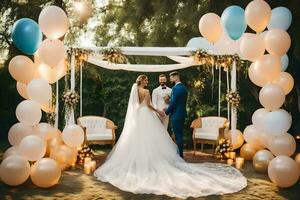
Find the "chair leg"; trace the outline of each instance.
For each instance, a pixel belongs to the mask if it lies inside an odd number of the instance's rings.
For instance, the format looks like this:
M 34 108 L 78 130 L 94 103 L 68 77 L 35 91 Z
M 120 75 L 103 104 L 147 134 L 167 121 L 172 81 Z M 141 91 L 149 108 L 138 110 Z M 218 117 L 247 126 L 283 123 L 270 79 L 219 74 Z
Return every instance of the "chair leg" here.
M 194 148 L 193 154 L 195 157 L 196 151 L 196 142 L 197 141 L 193 140 L 193 144 Z
M 201 152 L 203 152 L 203 143 L 201 143 Z

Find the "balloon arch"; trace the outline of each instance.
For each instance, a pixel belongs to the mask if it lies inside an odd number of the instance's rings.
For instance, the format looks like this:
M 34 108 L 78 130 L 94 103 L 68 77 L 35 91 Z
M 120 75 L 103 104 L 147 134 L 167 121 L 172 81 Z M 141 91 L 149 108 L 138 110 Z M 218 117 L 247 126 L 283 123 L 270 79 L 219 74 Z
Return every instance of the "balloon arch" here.
M 40 14 L 38 23 L 28 18 L 19 19 L 13 26 L 12 37 L 14 45 L 24 53 L 28 55 L 34 55 L 34 61 L 23 55 L 16 56 L 9 62 L 9 72 L 17 82 L 17 89 L 21 96 L 25 98 L 16 108 L 16 115 L 19 122 L 12 126 L 8 134 L 9 141 L 12 146 L 5 152 L 3 161 L 0 166 L 0 176 L 3 182 L 9 185 L 19 185 L 23 183 L 30 177 L 34 184 L 40 187 L 51 187 L 57 183 L 61 175 L 61 169 L 66 169 L 76 161 L 76 148 L 80 147 L 84 141 L 84 133 L 81 127 L 75 125 L 73 106 L 81 100 L 75 91 L 75 65 L 82 67 L 82 63 L 86 61 L 99 66 L 115 70 L 148 71 L 166 71 L 185 68 L 195 65 L 210 64 L 219 68 L 219 74 L 223 68 L 231 71 L 231 82 L 232 102 L 237 101 L 233 97 L 236 92 L 236 65 L 239 57 L 252 62 L 249 71 L 250 80 L 257 86 L 262 87 L 259 94 L 259 100 L 263 107 L 255 111 L 252 117 L 252 124 L 245 129 L 243 134 L 236 129 L 236 104 L 231 103 L 231 141 L 233 146 L 240 149 L 241 156 L 245 159 L 253 160 L 254 167 L 259 171 L 268 172 L 270 179 L 280 187 L 289 187 L 295 184 L 299 178 L 299 169 L 297 163 L 290 156 L 294 154 L 296 147 L 295 139 L 287 132 L 291 126 L 292 120 L 291 115 L 281 108 L 285 100 L 285 96 L 292 90 L 294 81 L 291 75 L 284 71 L 288 64 L 287 52 L 291 44 L 291 38 L 286 31 L 291 24 L 292 16 L 289 10 L 285 6 L 272 9 L 264 0 L 254 0 L 248 4 L 245 10 L 238 6 L 231 6 L 225 9 L 221 17 L 213 13 L 208 13 L 201 17 L 199 24 L 199 30 L 203 37 L 190 41 L 190 47 L 176 48 L 170 48 L 122 47 L 118 49 L 109 50 L 101 48 L 70 48 L 67 55 L 63 41 L 58 40 L 67 32 L 69 25 L 68 17 L 63 10 L 55 6 L 46 6 Z M 62 133 L 57 128 L 58 119 L 56 114 L 55 126 L 45 123 L 40 123 L 42 112 L 54 112 L 49 104 L 52 94 L 51 84 L 56 82 L 66 74 L 66 63 L 70 63 L 71 73 L 71 86 L 69 91 L 63 94 L 63 99 L 68 110 L 67 124 Z M 178 63 L 171 65 L 140 65 L 126 64 L 125 55 L 152 55 L 166 56 Z M 245 33 L 247 25 L 257 33 Z M 58 113 L 58 102 L 54 111 Z M 31 167 L 28 161 L 35 162 Z M 43 33 L 47 38 L 42 41 Z M 239 56 L 229 56 L 237 53 Z

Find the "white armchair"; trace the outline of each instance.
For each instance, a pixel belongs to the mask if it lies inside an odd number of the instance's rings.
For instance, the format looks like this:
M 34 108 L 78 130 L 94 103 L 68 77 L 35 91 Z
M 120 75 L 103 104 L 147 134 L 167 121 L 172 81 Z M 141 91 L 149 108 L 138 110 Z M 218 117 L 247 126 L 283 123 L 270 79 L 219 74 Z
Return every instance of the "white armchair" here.
M 201 151 L 203 151 L 203 144 L 212 144 L 214 150 L 215 146 L 220 138 L 224 138 L 224 134 L 228 132 L 229 126 L 229 122 L 226 118 L 222 117 L 201 117 L 203 118 L 198 118 L 193 121 L 191 125 L 191 128 L 193 128 L 193 137 L 194 155 L 196 151 L 196 146 L 199 142 L 201 145 Z
M 85 143 L 88 144 L 112 144 L 112 146 L 114 146 L 116 139 L 115 135 L 115 131 L 117 128 L 114 123 L 110 120 L 103 117 L 93 116 L 84 116 L 77 119 L 78 126 L 79 125 L 84 128 L 85 132 Z

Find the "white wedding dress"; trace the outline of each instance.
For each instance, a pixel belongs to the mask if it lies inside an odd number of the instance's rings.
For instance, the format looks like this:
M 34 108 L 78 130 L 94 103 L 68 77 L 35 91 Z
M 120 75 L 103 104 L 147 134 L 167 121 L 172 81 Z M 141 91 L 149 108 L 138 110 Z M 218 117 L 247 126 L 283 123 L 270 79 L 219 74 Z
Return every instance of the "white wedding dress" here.
M 223 164 L 209 163 L 194 164 L 185 162 L 177 153 L 177 146 L 172 140 L 159 119 L 155 113 L 149 109 L 144 101 L 139 104 L 138 93 L 136 83 L 132 88 L 123 130 L 121 135 L 117 143 L 109 155 L 105 163 L 96 170 L 94 175 L 100 180 L 104 182 L 108 182 L 124 191 L 140 194 L 150 194 L 165 195 L 182 198 L 224 194 L 237 192 L 247 186 L 247 180 L 239 171 L 232 167 Z

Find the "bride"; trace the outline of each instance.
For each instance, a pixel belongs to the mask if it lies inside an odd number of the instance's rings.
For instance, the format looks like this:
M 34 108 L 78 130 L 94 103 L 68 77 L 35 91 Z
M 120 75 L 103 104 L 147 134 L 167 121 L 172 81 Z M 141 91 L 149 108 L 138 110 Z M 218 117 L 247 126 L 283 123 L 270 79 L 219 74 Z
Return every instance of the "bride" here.
M 177 153 L 177 147 L 160 121 L 156 113 L 160 112 L 153 107 L 151 103 L 149 90 L 143 89 L 148 83 L 148 78 L 144 75 L 140 75 L 135 83 L 132 87 L 127 110 L 123 131 L 117 143 L 109 155 L 104 164 L 95 171 L 95 176 L 101 181 L 108 182 L 124 191 L 140 194 L 148 194 L 167 195 L 171 197 L 177 197 L 184 198 L 223 194 L 236 192 L 247 186 L 247 180 L 239 171 L 234 168 L 224 164 L 208 163 L 194 164 L 185 162 Z

